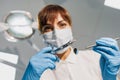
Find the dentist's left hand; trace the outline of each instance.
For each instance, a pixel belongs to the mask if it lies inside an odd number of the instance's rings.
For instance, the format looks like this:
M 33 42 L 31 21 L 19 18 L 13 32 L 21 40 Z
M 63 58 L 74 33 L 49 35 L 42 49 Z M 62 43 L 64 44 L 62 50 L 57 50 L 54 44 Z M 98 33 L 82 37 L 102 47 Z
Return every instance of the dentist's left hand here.
M 117 41 L 111 38 L 102 38 L 98 40 L 96 40 L 96 46 L 93 47 L 93 50 L 101 54 L 100 64 L 101 68 L 101 69 L 103 80 L 116 80 L 116 77 L 118 73 L 120 66 L 120 51 L 118 46 Z
M 58 58 L 58 57 L 54 55 L 51 51 L 52 51 L 52 48 L 51 47 L 47 47 L 45 48 L 44 48 L 37 54 L 33 56 L 30 60 L 26 70 L 23 76 L 22 80 L 39 80 L 43 72 L 47 69 L 51 69 L 51 70 L 55 69 L 55 62 L 60 60 Z

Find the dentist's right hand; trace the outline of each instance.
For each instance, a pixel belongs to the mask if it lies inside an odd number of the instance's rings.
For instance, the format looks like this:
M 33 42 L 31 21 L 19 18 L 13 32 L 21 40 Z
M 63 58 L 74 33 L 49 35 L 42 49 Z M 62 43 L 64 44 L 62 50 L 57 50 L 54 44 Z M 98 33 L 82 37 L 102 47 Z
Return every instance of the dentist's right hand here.
M 52 48 L 50 47 L 45 47 L 47 48 L 43 48 L 40 52 L 33 56 L 31 58 L 25 72 L 23 76 L 22 80 L 39 80 L 43 72 L 47 69 L 51 69 L 51 70 L 55 69 L 55 62 L 60 60 L 58 58 L 58 57 L 52 53 Z

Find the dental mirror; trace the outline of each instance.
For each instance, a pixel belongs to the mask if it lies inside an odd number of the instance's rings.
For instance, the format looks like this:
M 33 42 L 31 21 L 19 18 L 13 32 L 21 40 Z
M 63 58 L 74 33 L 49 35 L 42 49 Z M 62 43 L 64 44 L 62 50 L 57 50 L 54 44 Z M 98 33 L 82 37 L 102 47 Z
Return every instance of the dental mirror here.
M 34 20 L 31 15 L 30 12 L 25 11 L 21 10 L 13 10 L 15 11 L 10 11 L 8 15 L 6 16 L 5 17 L 3 21 L 4 21 L 4 22 L 0 24 L 0 28 L 1 26 L 4 31 L 3 32 L 6 39 L 11 42 L 16 42 L 20 40 L 24 40 L 31 37 L 34 33 L 35 31 L 32 27 L 34 23 Z

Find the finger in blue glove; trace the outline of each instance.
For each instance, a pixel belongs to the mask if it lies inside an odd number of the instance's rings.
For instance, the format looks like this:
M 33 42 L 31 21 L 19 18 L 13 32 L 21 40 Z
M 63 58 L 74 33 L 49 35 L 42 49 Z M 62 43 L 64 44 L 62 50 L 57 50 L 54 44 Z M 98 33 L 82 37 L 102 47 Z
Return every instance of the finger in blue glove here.
M 31 58 L 25 72 L 22 80 L 39 80 L 39 79 L 44 71 L 47 69 L 53 69 L 51 70 L 55 69 L 55 62 L 60 60 L 58 58 L 58 57 L 52 53 L 51 54 L 52 48 L 51 47 L 48 47 L 44 48 L 39 52 L 33 56 Z

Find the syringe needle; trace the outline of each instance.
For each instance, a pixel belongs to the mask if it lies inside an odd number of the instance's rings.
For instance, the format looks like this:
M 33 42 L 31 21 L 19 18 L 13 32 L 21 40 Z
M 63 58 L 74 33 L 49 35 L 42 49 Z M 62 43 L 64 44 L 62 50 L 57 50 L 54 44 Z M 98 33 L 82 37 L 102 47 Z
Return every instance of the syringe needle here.
M 118 38 L 115 38 L 115 40 L 119 40 L 120 38 L 120 37 L 116 37 Z
M 91 45 L 86 47 L 85 49 L 89 49 L 96 45 L 97 44 L 93 44 Z M 120 38 L 120 37 L 116 37 L 118 38 L 115 38 L 115 40 L 119 40 Z

